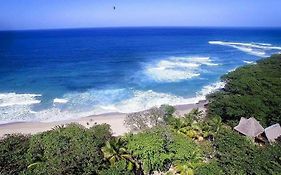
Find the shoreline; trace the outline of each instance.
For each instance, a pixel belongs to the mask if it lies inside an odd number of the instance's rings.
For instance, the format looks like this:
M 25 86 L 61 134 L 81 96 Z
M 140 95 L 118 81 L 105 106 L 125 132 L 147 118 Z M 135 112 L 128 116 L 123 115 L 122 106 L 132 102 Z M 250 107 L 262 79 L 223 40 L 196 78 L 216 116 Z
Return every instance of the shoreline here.
M 17 133 L 26 134 L 34 134 L 39 133 L 50 130 L 56 126 L 61 125 L 65 125 L 71 123 L 77 123 L 87 128 L 91 127 L 96 124 L 100 124 L 105 123 L 110 125 L 112 130 L 113 135 L 117 136 L 122 135 L 128 132 L 129 132 L 129 130 L 124 124 L 124 120 L 126 116 L 129 113 L 119 113 L 115 112 L 117 113 L 108 113 L 96 115 L 92 115 L 76 119 L 72 119 L 59 121 L 49 122 L 30 122 L 32 121 L 24 122 L 14 122 L 2 124 L 0 124 L 0 137 L 2 137 L 7 134 L 13 134 Z M 176 115 L 181 115 L 185 114 L 189 112 L 193 109 L 198 108 L 202 110 L 204 110 L 204 106 L 206 103 L 205 99 L 204 101 L 200 101 L 197 103 L 180 105 L 176 105 L 174 106 L 176 110 Z

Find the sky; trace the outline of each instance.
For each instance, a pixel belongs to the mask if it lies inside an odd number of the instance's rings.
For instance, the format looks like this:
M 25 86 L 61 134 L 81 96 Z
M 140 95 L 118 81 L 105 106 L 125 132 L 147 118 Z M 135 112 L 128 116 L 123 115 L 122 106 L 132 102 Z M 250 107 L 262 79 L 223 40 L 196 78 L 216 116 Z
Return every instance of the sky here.
M 218 27 L 281 27 L 281 0 L 0 0 L 0 30 L 15 30 L 38 29 L 78 28 L 101 27 L 109 27 L 163 26 L 185 26 Z M 115 5 L 116 9 L 112 9 Z

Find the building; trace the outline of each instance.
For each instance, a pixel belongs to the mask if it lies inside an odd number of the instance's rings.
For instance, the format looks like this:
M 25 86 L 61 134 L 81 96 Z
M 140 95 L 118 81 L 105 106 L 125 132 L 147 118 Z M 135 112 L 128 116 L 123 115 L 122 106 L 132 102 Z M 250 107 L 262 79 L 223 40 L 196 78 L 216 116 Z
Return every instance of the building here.
M 265 130 L 265 134 L 269 142 L 275 142 L 276 139 L 281 136 L 281 129 L 280 124 L 276 123 L 278 124 L 275 124 L 266 128 Z
M 233 128 L 237 131 L 242 134 L 253 138 L 257 137 L 264 132 L 264 129 L 255 118 L 251 117 L 252 118 L 247 119 L 243 117 L 242 117 L 239 122 L 239 124 L 235 127 Z

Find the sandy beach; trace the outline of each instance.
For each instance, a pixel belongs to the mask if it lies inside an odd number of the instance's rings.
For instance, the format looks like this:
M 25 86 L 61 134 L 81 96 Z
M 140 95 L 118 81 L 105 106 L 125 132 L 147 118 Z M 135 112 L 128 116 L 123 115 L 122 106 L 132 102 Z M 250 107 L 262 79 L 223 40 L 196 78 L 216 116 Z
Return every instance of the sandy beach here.
M 4 124 L 0 125 L 0 137 L 4 136 L 6 134 L 20 133 L 25 134 L 34 134 L 46 131 L 51 129 L 58 125 L 63 125 L 71 123 L 77 123 L 82 125 L 88 128 L 96 124 L 100 124 L 105 123 L 110 125 L 114 136 L 122 135 L 127 132 L 129 132 L 129 129 L 125 126 L 124 125 L 124 120 L 127 114 L 123 113 L 107 113 L 109 114 L 94 115 L 77 119 L 68 120 L 52 122 L 17 122 Z M 175 106 L 176 110 L 176 115 L 181 115 L 185 114 L 189 112 L 193 109 L 195 108 L 204 109 L 204 102 L 199 102 L 201 103 L 191 104 L 181 105 Z

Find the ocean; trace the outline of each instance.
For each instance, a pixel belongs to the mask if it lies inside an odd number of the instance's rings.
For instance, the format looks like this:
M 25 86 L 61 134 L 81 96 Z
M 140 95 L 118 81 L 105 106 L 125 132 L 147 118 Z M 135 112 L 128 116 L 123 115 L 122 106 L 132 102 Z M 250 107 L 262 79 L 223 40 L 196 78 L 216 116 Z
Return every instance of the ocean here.
M 0 123 L 6 123 L 20 121 L 39 121 L 46 122 L 78 118 L 90 115 L 114 112 L 122 112 L 126 113 L 139 111 L 163 104 L 177 105 L 195 103 L 206 98 L 205 95 L 223 87 L 224 83 L 220 81 L 220 76 L 242 65 L 253 64 L 259 59 L 281 52 L 281 29 L 275 28 L 196 28 L 172 27 L 147 28 L 110 28 L 18 31 L 0 31 Z

